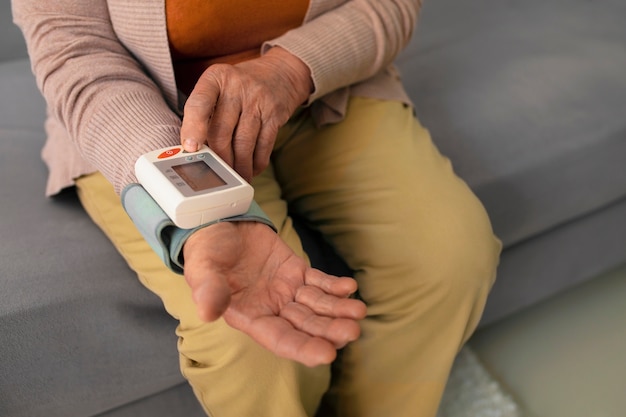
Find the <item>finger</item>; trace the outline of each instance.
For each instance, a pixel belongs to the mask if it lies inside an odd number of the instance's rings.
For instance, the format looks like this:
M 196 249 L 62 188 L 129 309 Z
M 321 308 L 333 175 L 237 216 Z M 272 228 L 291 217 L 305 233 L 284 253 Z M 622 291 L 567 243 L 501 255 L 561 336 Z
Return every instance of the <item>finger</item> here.
M 205 72 L 200 78 L 185 103 L 180 136 L 182 145 L 187 152 L 194 152 L 198 150 L 202 144 L 207 143 L 208 137 L 208 127 L 213 115 L 214 110 L 220 93 L 220 86 L 216 79 L 209 73 Z
M 255 149 L 254 148 L 253 163 L 253 175 L 257 175 L 264 171 L 269 164 L 270 159 L 274 146 L 278 132 L 278 127 L 271 122 L 261 123 L 261 124 Z
M 231 290 L 226 280 L 221 274 L 213 272 L 207 260 L 202 255 L 202 247 L 195 245 L 196 241 L 190 239 L 184 247 L 185 264 L 184 271 L 184 275 L 185 279 L 192 291 L 192 297 L 197 307 L 198 316 L 204 321 L 210 322 L 215 320 L 222 316 L 230 304 L 231 296 Z
M 256 112 L 247 112 L 243 111 L 239 120 L 233 138 L 233 142 L 232 146 L 234 153 L 234 168 L 242 177 L 248 181 L 252 180 L 253 172 L 253 157 L 256 151 L 255 150 L 258 145 L 257 141 L 261 127 L 261 120 L 260 115 Z
M 336 357 L 336 349 L 332 343 L 322 338 L 311 336 L 293 327 L 293 325 L 283 318 L 274 316 L 264 316 L 251 322 L 247 330 L 242 329 L 247 333 L 258 343 L 275 354 L 281 357 L 300 362 L 307 366 L 311 367 L 323 364 L 330 364 Z
M 359 320 L 365 317 L 366 313 L 366 308 L 364 303 L 359 300 L 347 298 L 341 298 L 326 293 L 317 287 L 313 286 L 303 286 L 296 291 L 295 301 L 309 308 L 318 315 L 326 316 L 332 318 L 347 318 Z
M 325 292 L 331 294 L 341 297 L 347 297 L 353 294 L 357 289 L 357 282 L 353 278 L 332 276 L 311 267 L 306 273 L 305 278 L 305 284 L 315 286 L 321 289 Z
M 241 111 L 241 101 L 237 98 L 223 94 L 218 100 L 214 110 L 213 115 L 208 128 L 208 137 L 207 144 L 213 150 L 228 164 L 234 168 L 234 160 L 233 137 L 236 128 L 239 122 Z
M 230 289 L 225 282 L 217 277 L 205 277 L 199 286 L 192 288 L 192 296 L 197 308 L 198 315 L 201 320 L 208 322 L 214 321 L 221 317 L 230 305 L 231 295 Z
M 333 318 L 316 315 L 311 309 L 301 304 L 295 303 L 288 303 L 281 311 L 280 315 L 289 321 L 295 328 L 315 337 L 320 337 L 329 341 L 333 344 L 336 349 L 342 348 L 348 343 L 357 339 L 360 334 L 360 328 L 357 322 L 351 319 Z

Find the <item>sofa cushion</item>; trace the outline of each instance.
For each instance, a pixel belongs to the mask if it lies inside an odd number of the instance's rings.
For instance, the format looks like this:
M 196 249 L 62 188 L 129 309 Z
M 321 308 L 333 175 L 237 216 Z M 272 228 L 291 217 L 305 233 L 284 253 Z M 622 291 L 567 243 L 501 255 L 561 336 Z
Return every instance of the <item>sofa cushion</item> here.
M 479 3 L 440 0 L 425 3 L 419 27 L 412 43 L 399 60 L 405 83 L 416 105 L 418 117 L 431 132 L 440 149 L 452 159 L 458 173 L 467 180 L 487 207 L 497 233 L 509 246 L 604 207 L 626 195 L 626 24 L 626 3 L 619 0 L 592 2 L 584 0 L 557 0 L 522 2 L 484 1 Z

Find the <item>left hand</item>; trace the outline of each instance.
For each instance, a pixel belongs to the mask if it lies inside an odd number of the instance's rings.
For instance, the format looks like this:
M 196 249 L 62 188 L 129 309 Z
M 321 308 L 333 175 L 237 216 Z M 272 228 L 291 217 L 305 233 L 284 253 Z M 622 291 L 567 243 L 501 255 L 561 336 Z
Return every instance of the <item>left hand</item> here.
M 181 130 L 181 143 L 186 151 L 193 152 L 205 143 L 238 172 L 245 179 L 249 181 L 267 167 L 278 131 L 288 120 L 297 108 L 307 100 L 313 88 L 309 68 L 298 58 L 280 47 L 274 47 L 261 57 L 233 65 L 223 64 L 212 64 L 201 76 L 186 102 Z
M 362 301 L 348 297 L 357 290 L 357 281 L 348 277 L 335 277 L 310 267 L 305 260 L 295 254 L 283 240 L 274 231 L 264 224 L 253 222 L 221 222 L 196 231 L 186 242 L 184 248 L 185 267 L 184 272 L 185 278 L 191 289 L 200 319 L 210 322 L 222 316 L 228 325 L 245 333 L 262 346 L 279 356 L 311 366 L 331 363 L 336 357 L 336 351 L 360 336 L 359 320 L 366 316 L 366 306 Z

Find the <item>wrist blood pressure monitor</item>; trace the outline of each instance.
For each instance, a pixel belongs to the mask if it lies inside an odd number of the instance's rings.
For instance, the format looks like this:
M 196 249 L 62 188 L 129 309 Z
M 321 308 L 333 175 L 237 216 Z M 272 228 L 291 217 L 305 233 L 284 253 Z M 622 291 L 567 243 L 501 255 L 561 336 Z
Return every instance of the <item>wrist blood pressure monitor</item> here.
M 197 152 L 189 153 L 183 150 L 181 145 L 153 151 L 143 155 L 136 161 L 135 170 L 138 181 L 177 226 L 185 229 L 192 228 L 220 219 L 242 214 L 247 212 L 252 201 L 254 192 L 250 185 L 208 147 L 204 146 Z

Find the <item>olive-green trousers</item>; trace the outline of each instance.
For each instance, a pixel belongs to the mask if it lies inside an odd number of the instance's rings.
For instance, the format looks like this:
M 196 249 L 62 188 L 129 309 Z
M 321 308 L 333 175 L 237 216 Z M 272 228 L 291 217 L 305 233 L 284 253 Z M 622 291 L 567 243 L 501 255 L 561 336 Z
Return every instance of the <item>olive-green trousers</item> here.
M 501 246 L 493 231 L 483 206 L 432 143 L 429 134 L 414 117 L 411 109 L 401 103 L 362 98 L 351 98 L 345 121 L 317 128 L 306 110 L 293 117 L 279 132 L 270 168 L 253 180 L 256 200 L 275 224 L 281 237 L 299 254 L 306 256 L 286 210 L 288 206 L 321 232 L 352 269 L 362 298 L 367 305 L 369 315 L 361 322 L 362 336 L 344 349 L 339 360 L 332 366 L 310 368 L 274 356 L 240 332 L 232 329 L 221 320 L 208 324 L 198 319 L 190 291 L 183 277 L 168 271 L 133 226 L 109 183 L 98 173 L 77 180 L 81 202 L 94 221 L 102 228 L 145 286 L 160 297 L 167 311 L 180 322 L 177 329 L 181 368 L 210 417 L 313 417 L 322 398 L 342 417 L 426 417 L 435 416 L 453 360 L 478 323 L 495 276 Z

